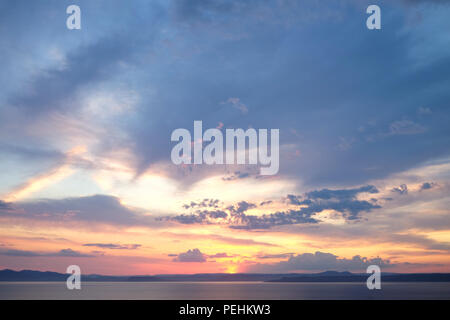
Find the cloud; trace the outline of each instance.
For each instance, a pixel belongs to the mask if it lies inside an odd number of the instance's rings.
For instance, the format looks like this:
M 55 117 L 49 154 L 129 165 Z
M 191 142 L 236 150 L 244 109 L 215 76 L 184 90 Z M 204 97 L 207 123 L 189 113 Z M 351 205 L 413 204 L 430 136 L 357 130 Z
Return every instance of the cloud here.
M 185 240 L 186 239 L 192 239 L 197 240 L 201 239 L 208 240 L 213 240 L 224 243 L 229 244 L 236 246 L 241 246 L 245 247 L 252 246 L 277 247 L 279 247 L 279 245 L 261 241 L 258 241 L 254 239 L 242 238 L 231 237 L 225 236 L 218 234 L 193 234 L 185 233 L 185 234 L 169 232 L 165 232 L 161 235 L 166 235 L 172 238 L 177 238 Z
M 217 253 L 213 255 L 209 255 L 208 258 L 231 258 L 235 256 L 233 255 L 228 255 L 227 253 L 223 252 L 221 253 Z
M 303 198 L 301 196 L 291 195 L 293 194 L 288 194 L 287 197 L 287 199 L 290 204 L 297 205 L 308 204 L 312 202 L 306 203 L 304 203 L 306 202 L 299 200 Z
M 67 249 L 63 249 L 58 252 L 57 252 L 55 256 L 68 257 L 93 257 L 93 255 L 86 254 L 75 251 L 69 248 Z
M 235 171 L 234 174 L 227 176 L 222 178 L 222 180 L 227 181 L 231 181 L 240 179 L 244 179 L 250 177 L 250 173 L 246 172 Z
M 183 224 L 208 223 L 213 220 L 221 219 L 225 219 L 228 215 L 225 211 L 221 210 L 210 210 L 212 211 L 204 210 L 199 210 L 194 214 L 183 214 L 171 217 L 166 218 L 166 220 L 170 220 L 178 222 Z
M 366 37 L 364 28 L 357 28 L 349 18 L 358 8 L 352 5 L 343 8 L 338 0 L 326 5 L 313 2 L 297 3 L 290 1 L 216 1 L 171 1 L 168 5 L 137 3 L 138 12 L 123 3 L 99 13 L 87 4 L 86 12 L 93 12 L 85 17 L 96 32 L 90 33 L 87 39 L 72 39 L 66 44 L 66 30 L 47 27 L 38 31 L 15 22 L 14 28 L 7 27 L 12 21 L 28 21 L 23 5 L 5 5 L 2 37 L 29 40 L 30 44 L 19 50 L 23 55 L 18 59 L 17 48 L 10 48 L 2 57 L 5 65 L 27 65 L 42 56 L 41 48 L 54 53 L 50 46 L 57 42 L 64 57 L 64 69 L 59 63 L 41 66 L 34 71 L 22 74 L 27 81 L 30 90 L 22 90 L 22 80 L 6 98 L 13 110 L 0 116 L 6 122 L 13 123 L 17 112 L 27 119 L 25 125 L 18 126 L 13 134 L 23 138 L 23 128 L 35 123 L 35 117 L 27 117 L 28 113 L 49 115 L 53 110 L 66 114 L 68 118 L 78 118 L 71 111 L 79 106 L 86 89 L 106 83 L 111 92 L 124 85 L 120 80 L 124 76 L 134 81 L 124 81 L 142 97 L 142 106 L 131 124 L 125 122 L 123 135 L 129 138 L 126 144 L 132 151 L 130 165 L 139 175 L 157 162 L 167 161 L 167 137 L 175 127 L 191 124 L 193 119 L 201 117 L 213 124 L 221 122 L 234 127 L 267 127 L 267 121 L 281 128 L 289 126 L 301 133 L 310 132 L 311 141 L 302 154 L 302 161 L 283 165 L 281 174 L 290 174 L 314 185 L 359 183 L 409 167 L 443 153 L 447 142 L 440 129 L 446 121 L 439 109 L 432 104 L 434 118 L 423 124 L 417 125 L 417 105 L 430 105 L 431 84 L 446 81 L 441 75 L 446 62 L 442 61 L 431 66 L 424 77 L 423 72 L 404 73 L 410 67 L 408 59 L 402 59 L 412 47 L 410 34 L 385 34 L 375 41 Z M 356 124 L 368 120 L 375 105 L 379 111 L 379 123 L 384 123 L 384 131 L 408 135 L 423 127 L 439 138 L 423 152 L 410 148 L 407 160 L 389 165 L 379 165 L 376 172 L 367 170 L 385 160 L 393 162 L 406 153 L 396 141 L 390 145 L 368 145 L 355 143 L 345 156 L 328 146 L 335 143 L 335 138 L 343 135 Z M 341 40 L 351 31 L 353 41 L 342 41 L 323 30 L 314 27 L 313 20 L 330 21 L 330 17 L 339 19 L 343 26 Z M 212 107 L 219 100 L 244 113 L 250 104 L 256 110 L 250 124 L 243 116 L 227 116 Z M 358 81 L 355 90 L 362 93 L 348 98 L 346 94 L 354 84 L 354 77 L 364 80 L 367 74 L 372 74 L 383 94 L 374 98 L 368 81 Z M 278 42 L 288 35 L 297 36 L 306 41 L 315 40 L 311 51 L 301 51 L 300 41 Z M 341 107 L 344 100 L 350 117 L 342 117 L 331 126 L 324 125 L 334 118 L 333 110 Z M 98 151 L 117 145 L 107 136 L 99 138 Z M 326 60 L 329 54 L 333 55 L 332 68 L 317 69 L 317 62 Z M 303 89 L 305 105 L 298 109 L 299 93 L 292 89 L 300 84 Z M 434 95 L 445 101 L 449 99 L 444 89 L 436 86 Z M 54 11 L 48 6 L 32 6 L 46 17 Z M 123 127 L 114 122 L 107 124 L 107 133 L 114 133 Z M 28 148 L 33 145 L 34 129 L 32 135 L 20 140 Z M 332 88 L 328 83 L 331 69 L 338 76 Z M 393 5 L 388 8 L 403 18 L 404 10 Z M 389 48 L 382 57 L 373 50 L 382 46 Z M 418 104 L 414 105 L 402 98 L 406 92 Z M 398 28 L 397 22 L 386 20 L 387 28 Z M 180 73 L 162 73 L 169 67 L 175 67 Z M 421 137 L 417 144 L 424 145 L 431 137 Z M 12 72 L 5 72 L 3 83 L 8 83 Z M 360 105 L 368 100 L 371 96 L 371 104 L 361 110 Z M 49 141 L 59 138 L 53 129 Z M 434 47 L 417 41 L 425 50 Z M 147 61 L 149 52 L 158 64 Z M 354 52 L 352 60 L 341 52 Z M 185 26 L 186 21 L 196 28 L 195 32 Z M 356 72 L 351 78 L 346 71 L 350 68 Z M 239 41 L 240 37 L 250 37 L 250 42 Z M 66 138 L 56 143 L 65 147 Z M 343 48 L 331 52 L 322 48 Z M 36 130 L 45 127 L 46 123 L 36 125 Z M 117 18 L 125 28 L 117 28 Z M 166 119 L 170 112 L 170 122 L 155 120 Z M 404 116 L 411 120 L 394 121 Z M 209 81 L 214 72 L 215 82 Z M 186 104 L 194 106 L 186 111 Z M 280 64 L 267 61 L 285 61 Z M 425 90 L 412 90 L 423 86 Z M 284 79 L 280 83 L 272 79 Z M 326 87 L 327 95 L 321 94 Z M 102 19 L 91 18 L 100 15 Z M 221 57 L 227 57 L 226 64 Z
M 182 224 L 196 224 L 196 223 L 200 224 L 205 222 L 206 216 L 201 214 L 188 214 L 190 215 L 180 214 L 182 215 L 172 216 L 174 217 L 161 218 L 161 220 L 163 219 L 168 220 L 175 221 Z
M 6 249 L 8 250 L 1 249 L 0 252 L 1 255 L 19 257 L 29 257 L 42 256 L 42 254 L 32 251 L 22 250 L 10 249 Z
M 224 104 L 229 104 L 234 108 L 240 111 L 241 111 L 242 114 L 247 114 L 248 112 L 249 111 L 247 106 L 244 103 L 243 104 L 239 98 L 227 98 L 229 99 L 224 102 L 221 103 Z
M 294 255 L 294 253 L 281 253 L 279 254 L 263 254 L 257 255 L 257 258 L 260 259 L 275 259 L 288 258 Z
M 408 188 L 406 184 L 403 184 L 398 187 L 395 187 L 390 191 L 398 193 L 401 195 L 405 195 L 408 194 Z
M 315 191 L 311 191 L 306 193 L 306 197 L 310 199 L 315 199 L 313 200 L 320 199 L 328 200 L 334 198 L 339 200 L 348 199 L 352 199 L 356 197 L 360 193 L 366 193 L 375 194 L 379 192 L 375 186 L 371 185 L 366 185 L 368 186 L 363 186 L 359 188 L 347 189 L 329 190 L 331 189 L 323 189 Z
M 431 108 L 427 107 L 419 107 L 418 111 L 417 109 L 418 114 L 423 115 L 428 115 L 432 114 L 432 112 Z
M 17 155 L 23 159 L 29 159 L 31 158 L 37 161 L 48 160 L 55 160 L 58 162 L 62 161 L 68 156 L 65 154 L 57 150 L 51 149 L 47 149 L 44 147 L 39 148 L 35 146 L 23 146 L 4 142 L 0 142 L 0 152 L 6 154 L 13 155 Z
M 252 203 L 250 203 L 246 201 L 240 201 L 236 206 L 232 206 L 228 207 L 229 210 L 234 213 L 239 214 L 243 213 L 250 209 L 256 208 L 256 205 Z
M 426 182 L 422 184 L 420 188 L 420 190 L 425 190 L 432 189 L 436 184 L 432 182 L 430 183 L 431 182 Z
M 83 246 L 94 247 L 96 247 L 106 249 L 113 249 L 130 250 L 134 250 L 139 248 L 140 246 L 141 248 L 141 244 L 128 244 L 120 245 L 122 244 L 103 243 L 89 243 L 87 244 L 83 244 Z
M 259 215 L 253 215 L 246 213 L 248 210 L 257 208 L 257 205 L 246 201 L 241 201 L 234 205 L 229 206 L 220 210 L 199 210 L 191 214 L 183 214 L 175 216 L 165 217 L 164 219 L 184 224 L 223 224 L 228 226 L 233 229 L 268 229 L 276 226 L 296 224 L 316 224 L 320 222 L 313 216 L 325 210 L 333 210 L 339 212 L 347 221 L 354 220 L 359 220 L 361 212 L 369 212 L 374 209 L 379 209 L 381 206 L 365 200 L 358 200 L 356 197 L 361 193 L 365 193 L 374 194 L 379 192 L 375 186 L 371 185 L 366 185 L 358 188 L 346 189 L 326 189 L 316 190 L 308 192 L 303 195 L 287 195 L 288 204 L 300 206 L 299 208 L 282 210 L 276 212 Z
M 0 200 L 0 210 L 8 210 L 12 209 L 12 208 L 9 202 L 7 202 Z
M 47 70 L 33 77 L 31 81 L 30 88 L 22 91 L 9 99 L 9 104 L 20 110 L 24 113 L 34 115 L 33 120 L 36 124 L 39 116 L 46 117 L 55 112 L 74 112 L 81 103 L 76 104 L 80 97 L 80 91 L 107 79 L 108 75 L 117 67 L 120 60 L 125 58 L 131 54 L 131 48 L 124 43 L 124 39 L 119 37 L 109 37 L 80 48 L 75 52 L 67 55 L 67 67 L 63 69 L 57 68 Z M 23 124 L 28 127 L 32 124 L 29 118 L 23 120 L 29 122 Z
M 199 202 L 196 202 L 192 201 L 188 204 L 184 204 L 183 207 L 183 208 L 187 209 L 192 208 L 217 208 L 219 203 L 219 200 L 217 199 L 208 199 L 206 198 Z
M 186 252 L 178 254 L 173 260 L 175 262 L 206 262 L 207 256 L 200 251 L 200 250 L 196 248 L 196 249 L 189 250 Z
M 224 236 L 220 235 L 211 235 L 207 237 L 221 242 L 222 242 L 239 246 L 259 246 L 274 247 L 278 247 L 280 246 L 271 243 L 259 241 L 252 239 L 237 238 Z
M 301 207 L 295 210 L 291 209 L 284 211 L 256 216 L 248 215 L 241 213 L 235 214 L 236 221 L 237 219 L 239 224 L 230 226 L 231 228 L 244 229 L 266 229 L 274 226 L 309 223 L 314 224 L 320 222 L 312 216 L 325 210 L 333 210 L 341 213 L 346 220 L 358 220 L 360 212 L 368 212 L 382 207 L 365 200 L 357 200 L 356 196 L 361 193 L 378 193 L 377 187 L 370 185 L 357 188 L 349 189 L 335 189 L 337 190 L 324 189 L 307 192 L 304 196 L 287 195 L 288 203 L 301 206 Z
M 305 212 L 301 210 L 288 210 L 284 212 L 283 211 L 267 214 L 260 216 L 251 215 L 243 214 L 235 215 L 234 220 L 234 224 L 230 225 L 230 228 L 237 229 L 245 229 L 249 230 L 254 229 L 268 229 L 277 226 L 294 224 L 315 223 L 319 221 L 311 217 L 312 212 Z
M 341 151 L 346 151 L 350 149 L 355 142 L 355 138 L 351 138 L 339 137 L 340 142 L 339 143 L 337 146 L 337 149 Z
M 318 251 L 314 253 L 305 253 L 291 256 L 286 260 L 271 264 L 255 264 L 246 269 L 246 272 L 271 273 L 280 273 L 300 271 L 324 271 L 328 270 L 343 271 L 363 271 L 370 265 L 377 265 L 383 268 L 396 266 L 389 261 L 381 258 L 368 258 L 357 255 L 350 259 L 340 258 L 333 254 Z
M 94 257 L 94 255 L 87 254 L 83 253 L 68 248 L 66 249 L 62 249 L 56 252 L 44 252 L 32 251 L 12 249 L 0 249 L 0 255 L 19 257 Z
M 83 20 L 92 32 L 75 33 L 70 37 L 59 19 L 54 19 L 61 1 L 49 0 L 46 4 L 19 0 L 2 3 L 0 13 L 0 53 L 3 71 L 0 75 L 0 151 L 2 195 L 19 186 L 32 174 L 48 172 L 49 162 L 67 163 L 76 171 L 71 179 L 61 180 L 57 187 L 54 178 L 37 196 L 59 198 L 22 201 L 2 197 L 0 219 L 8 227 L 27 219 L 37 233 L 40 223 L 62 224 L 75 230 L 79 221 L 94 228 L 99 224 L 150 226 L 154 222 L 141 211 L 123 204 L 134 200 L 103 196 L 83 196 L 97 192 L 104 184 L 87 191 L 90 177 L 98 177 L 103 162 L 117 163 L 137 179 L 102 189 L 113 194 L 124 194 L 152 202 L 130 189 L 138 186 L 140 174 L 149 171 L 159 174 L 158 167 L 170 162 L 170 133 L 176 128 L 191 128 L 193 120 L 203 119 L 206 129 L 220 123 L 229 128 L 281 128 L 280 144 L 295 146 L 289 151 L 301 150 L 301 157 L 291 157 L 281 148 L 280 178 L 289 180 L 299 188 L 287 188 L 287 201 L 264 207 L 265 199 L 276 199 L 268 192 L 252 199 L 243 187 L 242 198 L 229 199 L 227 204 L 185 200 L 187 212 L 169 212 L 180 229 L 209 229 L 207 223 L 246 230 L 278 228 L 274 231 L 296 230 L 299 235 L 305 228 L 317 243 L 352 239 L 352 243 L 368 244 L 366 233 L 370 229 L 372 239 L 392 241 L 391 234 L 408 232 L 442 230 L 448 226 L 448 196 L 440 194 L 447 184 L 448 173 L 438 177 L 425 173 L 418 181 L 436 181 L 440 186 L 430 190 L 431 182 L 422 185 L 420 194 L 411 180 L 398 180 L 410 185 L 409 195 L 389 202 L 365 200 L 373 192 L 350 187 L 365 185 L 376 179 L 380 186 L 397 186 L 384 178 L 449 156 L 449 114 L 447 104 L 450 99 L 450 62 L 447 38 L 449 6 L 426 5 L 411 10 L 393 1 L 385 1 L 383 28 L 400 32 L 385 32 L 376 37 L 368 37 L 366 29 L 352 17 L 363 14 L 360 3 L 342 6 L 342 1 L 267 1 L 189 0 L 154 2 L 138 1 L 132 6 L 121 0 L 110 6 L 108 1 L 83 2 Z M 170 168 L 162 173 L 174 177 L 184 187 L 197 179 L 225 175 L 222 169 L 197 169 L 204 166 Z M 115 93 L 104 100 L 98 92 L 137 92 L 136 108 L 117 117 L 106 116 L 118 100 Z M 226 169 L 227 187 L 233 188 L 236 182 L 250 182 L 248 167 Z M 217 234 L 199 238 L 238 245 L 274 245 L 249 239 L 227 237 Z M 88 141 L 85 161 L 74 159 L 69 164 L 64 153 L 80 141 Z M 349 222 L 329 229 L 329 222 L 319 220 L 324 209 Z M 395 243 L 438 247 L 438 243 L 402 236 Z M 103 101 L 95 113 L 81 114 L 91 103 L 91 96 Z M 22 21 L 32 21 L 35 15 L 48 23 L 36 28 Z M 275 243 L 283 243 L 280 232 L 268 238 Z M 411 15 L 417 15 L 421 21 L 408 26 Z M 250 237 L 265 233 L 232 231 Z M 449 1 L 410 1 L 409 3 L 444 3 Z M 329 32 L 330 22 L 342 26 Z M 112 180 L 123 173 L 111 170 Z M 200 228 L 189 228 L 188 224 L 205 224 Z M 181 189 L 173 190 L 178 196 L 186 191 Z M 408 203 L 412 197 L 422 198 L 414 203 Z M 121 149 L 127 149 L 126 161 L 122 155 Z M 366 141 L 370 134 L 378 139 Z M 343 137 L 337 149 L 335 141 Z M 205 193 L 212 193 L 203 183 Z M 225 228 L 214 227 L 212 233 Z M 305 51 L 304 43 L 312 44 Z
M 392 234 L 385 237 L 384 241 L 390 241 L 399 243 L 412 244 L 424 248 L 428 250 L 437 250 L 441 251 L 450 252 L 450 242 L 442 242 L 426 237 L 428 236 L 413 234 Z
M 418 124 L 408 120 L 399 120 L 401 121 L 396 121 L 392 123 L 391 122 L 389 134 L 392 135 L 410 135 L 419 134 L 425 132 L 426 128 Z
M 69 167 L 69 163 L 73 161 L 74 157 L 78 154 L 83 152 L 82 149 L 84 148 L 74 148 L 65 154 L 64 153 L 64 158 L 59 160 L 52 168 L 45 172 L 38 175 L 34 176 L 24 183 L 15 188 L 6 195 L 7 199 L 16 201 L 21 199 L 27 196 L 32 193 L 40 190 L 51 184 L 61 180 L 69 176 L 73 173 L 73 170 Z
M 7 213 L 2 213 L 2 216 L 7 216 L 16 218 L 55 222 L 79 221 L 82 222 L 93 222 L 118 225 L 145 225 L 148 221 L 137 212 L 122 205 L 117 197 L 102 195 L 93 195 L 95 196 L 78 197 L 58 199 L 41 199 L 15 203 L 15 210 Z
M 197 248 L 195 249 L 189 250 L 186 252 L 178 254 L 168 254 L 169 257 L 174 257 L 172 261 L 177 262 L 206 262 L 208 257 L 209 258 L 231 258 L 235 256 L 236 255 L 230 255 L 224 252 L 217 253 L 212 255 L 208 255 L 204 254 L 198 249 Z

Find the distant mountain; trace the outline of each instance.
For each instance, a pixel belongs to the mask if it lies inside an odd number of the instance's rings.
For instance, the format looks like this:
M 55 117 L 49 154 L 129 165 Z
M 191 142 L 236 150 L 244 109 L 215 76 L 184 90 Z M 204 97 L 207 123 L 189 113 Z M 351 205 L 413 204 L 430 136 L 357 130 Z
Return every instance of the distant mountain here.
M 0 281 L 66 281 L 69 275 L 60 273 L 46 271 L 46 272 L 37 271 L 29 270 L 15 271 L 7 269 L 0 271 Z M 127 281 L 128 277 L 114 276 L 91 275 L 81 276 L 82 281 Z
M 326 271 L 324 272 L 323 272 L 315 274 L 315 275 L 320 276 L 348 276 L 355 275 L 347 271 L 342 272 L 334 271 Z
M 0 271 L 0 281 L 65 281 L 69 275 L 53 272 L 45 272 L 28 270 L 16 271 L 6 269 Z
M 82 281 L 113 282 L 150 282 L 173 281 L 193 281 L 197 282 L 214 281 L 265 281 L 278 279 L 288 274 L 226 274 L 218 273 L 216 274 L 171 274 L 150 276 L 148 275 L 126 276 L 85 275 L 80 276 Z M 45 272 L 28 270 L 16 271 L 6 269 L 4 270 L 0 270 L 0 281 L 66 281 L 69 275 L 55 272 Z
M 290 276 L 284 276 L 278 279 L 268 280 L 270 282 L 365 282 L 369 276 L 368 274 L 354 274 L 347 272 L 346 273 L 334 274 L 314 274 Z M 382 274 L 381 277 L 382 282 L 450 282 L 450 274 L 446 273 L 433 273 L 431 274 Z
M 213 281 L 254 281 L 277 282 L 365 282 L 369 275 L 346 272 L 328 271 L 320 273 L 308 274 L 247 274 L 243 273 L 231 274 L 220 273 L 212 274 L 187 274 L 189 275 L 177 274 L 158 275 L 150 276 L 146 275 L 136 276 L 115 276 L 97 275 L 93 274 L 89 275 L 82 275 L 81 280 L 93 282 L 133 282 L 190 281 L 198 282 Z M 17 271 L 6 269 L 0 271 L 0 281 L 66 281 L 69 275 L 55 272 L 45 272 L 28 270 Z M 450 282 L 450 273 L 445 273 L 397 274 L 391 273 L 382 273 L 382 282 Z

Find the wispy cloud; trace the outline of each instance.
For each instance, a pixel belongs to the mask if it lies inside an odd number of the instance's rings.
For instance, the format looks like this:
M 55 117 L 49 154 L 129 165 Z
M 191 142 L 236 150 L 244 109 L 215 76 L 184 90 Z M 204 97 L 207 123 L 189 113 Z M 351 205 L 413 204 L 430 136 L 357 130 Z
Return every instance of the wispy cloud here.
M 103 243 L 90 243 L 86 244 L 83 244 L 83 246 L 92 247 L 96 247 L 104 249 L 112 249 L 129 250 L 133 250 L 137 249 L 143 245 L 139 244 L 121 244 Z
M 71 249 L 67 248 L 56 252 L 50 252 L 32 251 L 13 249 L 0 249 L 0 255 L 19 257 L 72 257 L 81 258 L 90 257 L 94 257 L 95 255 L 88 254 L 79 252 Z

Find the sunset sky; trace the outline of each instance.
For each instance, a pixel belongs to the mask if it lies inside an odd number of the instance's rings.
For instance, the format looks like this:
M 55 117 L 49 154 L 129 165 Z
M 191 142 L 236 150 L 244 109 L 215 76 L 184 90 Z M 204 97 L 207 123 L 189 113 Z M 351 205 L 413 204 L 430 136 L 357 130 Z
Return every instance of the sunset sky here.
M 450 4 L 445 1 L 276 0 L 272 1 L 196 0 L 161 1 L 88 0 L 0 1 L 0 269 L 66 271 L 67 265 L 79 265 L 83 273 L 112 274 L 117 275 L 220 272 L 318 272 L 328 270 L 363 272 L 374 263 L 386 272 L 450 272 L 450 15 Z M 171 161 L 171 132 L 179 127 L 192 131 L 194 120 L 202 120 L 204 128 L 280 129 L 280 167 L 277 176 L 260 176 L 258 165 L 174 165 Z M 366 29 L 367 5 L 377 3 L 382 9 L 382 30 Z M 73 3 L 81 6 L 81 30 L 66 29 L 66 8 Z

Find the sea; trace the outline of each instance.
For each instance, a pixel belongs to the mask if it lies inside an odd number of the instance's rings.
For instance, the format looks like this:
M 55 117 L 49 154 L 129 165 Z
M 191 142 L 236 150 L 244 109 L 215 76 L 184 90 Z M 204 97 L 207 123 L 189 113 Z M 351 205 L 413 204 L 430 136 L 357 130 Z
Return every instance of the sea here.
M 245 300 L 381 300 L 402 300 L 419 299 L 450 300 L 450 282 L 394 282 L 382 283 L 380 290 L 369 290 L 364 283 L 287 283 L 265 282 L 82 282 L 80 290 L 68 290 L 65 282 L 0 282 L 0 300 L 16 299 L 35 300 L 39 299 L 48 300 L 70 299 L 85 300 L 105 299 L 110 300 Z

